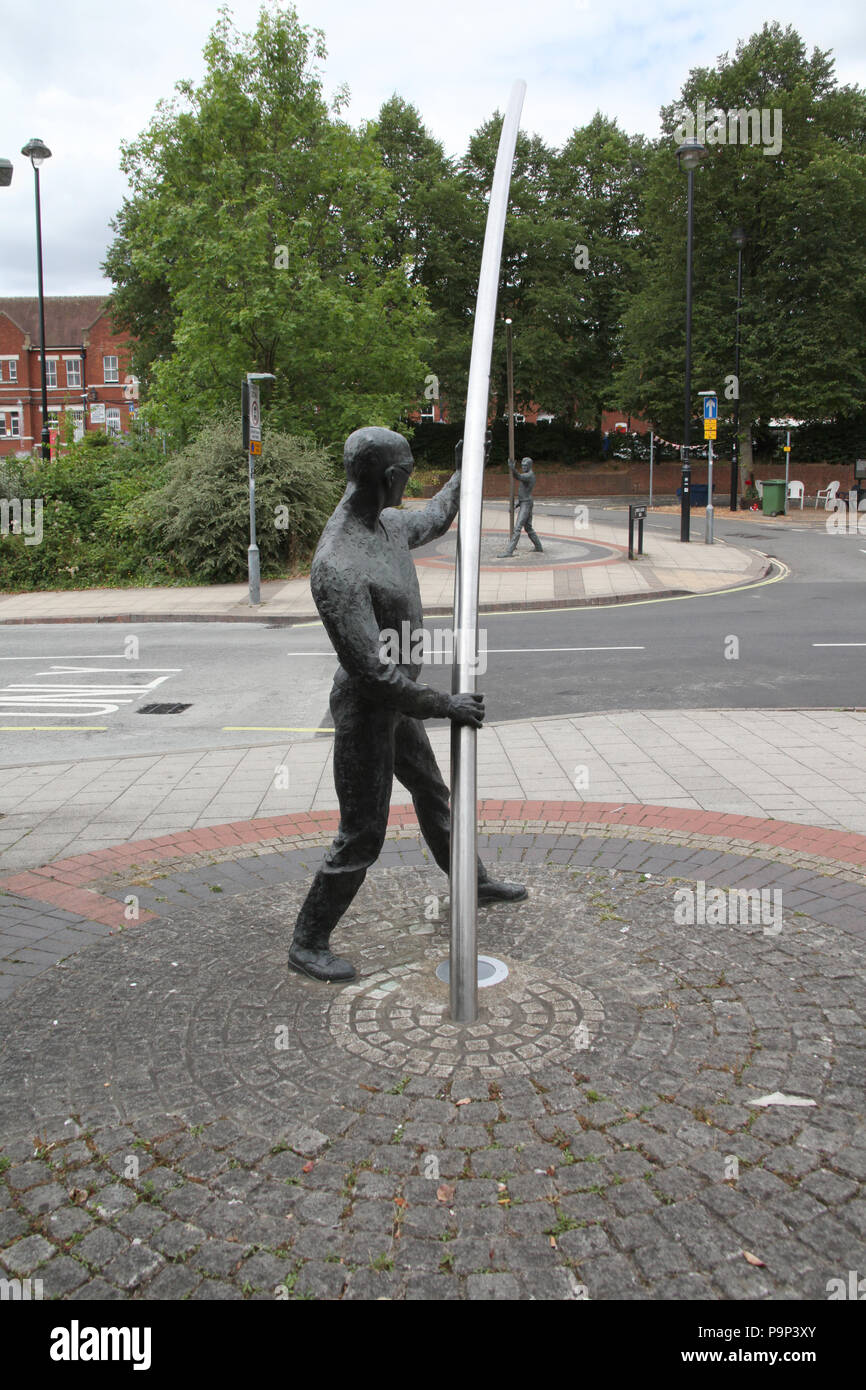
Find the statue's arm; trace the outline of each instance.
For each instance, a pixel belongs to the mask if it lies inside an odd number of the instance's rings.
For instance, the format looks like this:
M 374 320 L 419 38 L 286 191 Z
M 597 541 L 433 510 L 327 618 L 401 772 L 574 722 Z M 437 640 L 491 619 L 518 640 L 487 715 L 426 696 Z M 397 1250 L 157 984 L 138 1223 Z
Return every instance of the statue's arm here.
M 418 548 L 443 535 L 450 527 L 458 512 L 461 472 L 454 473 L 447 483 L 434 496 L 423 509 L 406 510 L 398 514 L 403 522 L 407 541 L 410 549 Z
M 342 667 L 369 697 L 414 718 L 451 717 L 451 696 L 410 680 L 390 659 L 383 659 L 382 650 L 388 639 L 380 632 L 367 584 L 351 576 L 331 562 L 320 562 L 311 581 L 314 598 L 325 628 Z

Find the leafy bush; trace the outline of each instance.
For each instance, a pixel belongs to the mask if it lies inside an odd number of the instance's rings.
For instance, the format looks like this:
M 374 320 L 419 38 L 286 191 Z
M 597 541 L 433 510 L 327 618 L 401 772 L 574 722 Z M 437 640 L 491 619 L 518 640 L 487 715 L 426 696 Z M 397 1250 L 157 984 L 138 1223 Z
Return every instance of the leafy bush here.
M 208 583 L 236 581 L 246 577 L 249 536 L 248 460 L 241 443 L 238 423 L 234 417 L 210 420 L 192 442 L 168 461 L 165 486 L 130 503 L 125 510 L 127 525 L 140 526 L 156 548 L 193 579 Z M 343 489 L 333 456 L 309 439 L 276 432 L 264 432 L 262 454 L 255 462 L 257 536 L 263 577 L 283 575 L 309 557 Z
M 170 579 L 170 573 L 160 557 L 149 552 L 144 536 L 126 521 L 128 503 L 163 481 L 162 464 L 146 444 L 122 449 L 113 445 L 109 436 L 96 434 L 68 447 L 51 460 L 43 461 L 39 455 L 21 459 L 7 458 L 0 463 L 0 499 L 29 499 L 31 522 L 35 516 L 36 499 L 42 500 L 42 535 L 37 544 L 6 526 L 11 534 L 0 535 L 0 588 L 7 591 L 75 588 L 111 584 L 135 584 Z M 108 440 L 108 444 L 93 445 L 91 439 Z

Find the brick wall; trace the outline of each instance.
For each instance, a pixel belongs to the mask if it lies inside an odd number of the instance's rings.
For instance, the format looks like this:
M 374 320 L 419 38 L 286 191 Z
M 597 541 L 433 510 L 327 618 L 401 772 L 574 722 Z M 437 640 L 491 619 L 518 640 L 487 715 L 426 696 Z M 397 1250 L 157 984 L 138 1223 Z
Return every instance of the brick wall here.
M 649 465 L 636 463 L 617 470 L 564 469 L 560 471 L 538 472 L 534 499 L 541 500 L 562 497 L 598 497 L 630 495 L 646 499 L 649 489 Z M 806 497 L 813 497 L 818 489 L 827 487 L 831 481 L 840 480 L 842 493 L 853 485 L 853 463 L 844 467 L 826 463 L 790 464 L 790 479 L 804 482 Z M 653 478 L 654 495 L 674 494 L 680 485 L 681 468 L 678 463 L 666 462 L 654 465 Z M 506 499 L 509 495 L 508 473 L 487 470 L 484 482 L 484 497 L 491 499 Z M 714 463 L 714 490 L 716 498 L 729 495 L 730 460 Z M 761 480 L 785 476 L 784 462 L 779 469 L 775 464 L 755 467 L 756 476 Z M 692 465 L 692 482 L 705 485 L 707 481 L 707 464 L 702 461 Z M 425 487 L 422 496 L 432 496 L 436 487 Z

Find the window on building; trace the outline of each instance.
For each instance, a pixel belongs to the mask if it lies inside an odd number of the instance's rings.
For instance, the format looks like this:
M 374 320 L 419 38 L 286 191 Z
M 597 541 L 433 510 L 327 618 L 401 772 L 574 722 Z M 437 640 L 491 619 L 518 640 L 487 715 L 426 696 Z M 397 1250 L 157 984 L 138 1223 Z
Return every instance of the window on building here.
M 103 357 L 104 371 L 104 382 L 107 384 L 117 384 L 119 381 L 118 366 L 118 356 L 106 355 Z
M 50 410 L 48 413 L 48 426 L 49 430 L 59 430 L 59 420 L 60 422 L 59 412 L 55 410 Z
M 11 412 L 9 416 L 9 427 L 8 431 L 10 436 L 15 437 L 20 437 L 20 416 L 18 412 Z
M 422 407 L 420 411 L 420 420 L 435 421 L 435 406 L 431 405 L 430 406 Z
M 85 429 L 84 409 L 81 407 L 68 407 L 68 414 L 72 420 L 73 432 L 73 437 L 76 441 L 83 437 Z
M 53 360 L 46 360 L 45 368 L 46 372 L 46 385 L 49 389 L 57 387 L 57 363 Z
M 8 374 L 10 382 L 17 382 L 18 378 L 17 361 L 9 361 L 8 366 Z
M 80 387 L 81 383 L 81 363 L 80 359 L 66 359 L 66 384 L 70 387 Z
M 121 430 L 120 407 L 106 406 L 105 425 L 106 434 L 120 434 Z

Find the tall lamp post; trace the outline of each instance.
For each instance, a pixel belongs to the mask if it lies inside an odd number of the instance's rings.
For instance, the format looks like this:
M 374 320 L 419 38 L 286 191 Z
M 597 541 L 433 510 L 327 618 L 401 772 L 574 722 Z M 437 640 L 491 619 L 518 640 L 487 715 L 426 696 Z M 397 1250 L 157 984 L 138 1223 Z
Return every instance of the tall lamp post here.
M 693 222 L 694 187 L 694 171 L 707 150 L 695 137 L 685 141 L 676 152 L 680 167 L 687 172 L 688 184 L 687 219 L 686 308 L 685 381 L 684 396 L 684 421 L 682 462 L 681 541 L 688 542 L 690 529 L 690 494 L 691 470 L 688 453 L 690 438 L 691 408 L 691 350 L 692 294 Z
M 739 471 L 739 413 L 740 391 L 740 322 L 742 291 L 742 274 L 743 250 L 747 242 L 747 235 L 742 227 L 737 227 L 732 234 L 732 240 L 737 249 L 738 256 L 737 271 L 736 322 L 735 345 L 735 382 L 734 411 L 733 415 L 734 437 L 733 441 L 730 486 L 730 511 L 736 511 L 738 503 Z
M 511 463 L 515 463 L 513 360 L 512 321 L 510 317 L 505 319 L 506 331 L 507 389 L 508 393 L 508 456 Z M 509 534 L 513 534 L 515 522 L 515 499 L 513 474 L 509 473 Z
M 50 437 L 48 419 L 46 370 L 46 344 L 43 281 L 40 185 L 39 169 L 46 159 L 51 157 L 51 152 L 42 140 L 33 137 L 22 149 L 21 153 L 30 159 L 34 170 L 36 215 L 38 286 L 41 344 L 41 394 L 42 414 L 41 451 L 43 460 L 47 461 L 50 457 Z

